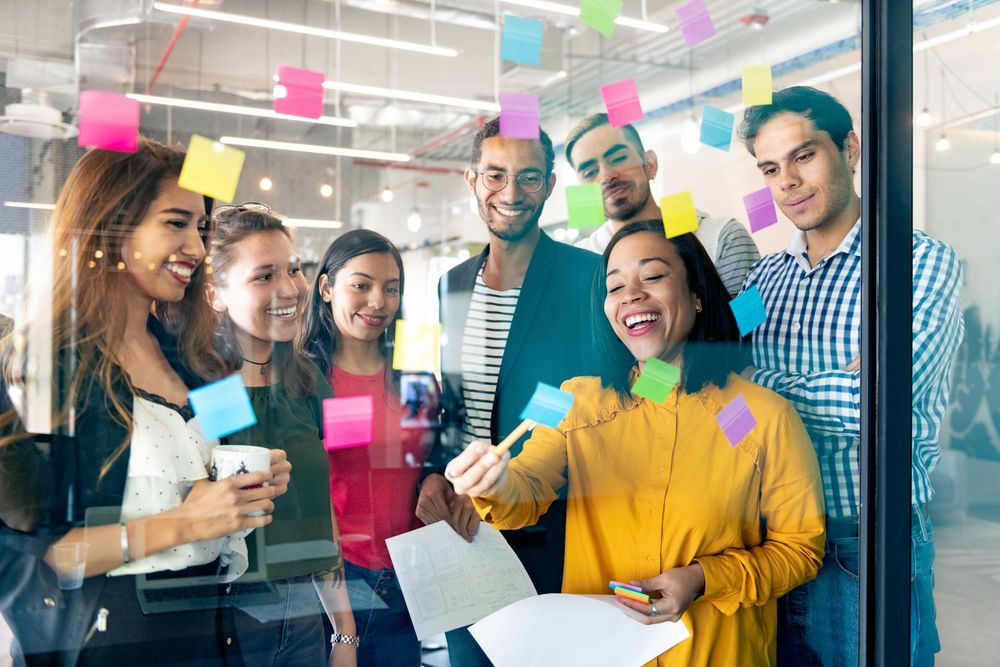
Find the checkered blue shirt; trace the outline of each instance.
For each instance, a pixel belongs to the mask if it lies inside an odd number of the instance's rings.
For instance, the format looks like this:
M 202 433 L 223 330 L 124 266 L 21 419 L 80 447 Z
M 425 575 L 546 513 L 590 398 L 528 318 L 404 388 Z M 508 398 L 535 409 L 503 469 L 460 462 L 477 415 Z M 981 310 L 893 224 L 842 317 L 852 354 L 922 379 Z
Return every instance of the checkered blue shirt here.
M 827 513 L 833 518 L 859 515 L 860 372 L 843 370 L 860 354 L 862 283 L 860 225 L 858 221 L 837 249 L 814 267 L 809 266 L 804 233 L 797 232 L 786 251 L 767 256 L 753 266 L 743 287 L 758 286 L 768 314 L 766 322 L 753 332 L 754 381 L 781 394 L 794 404 L 813 440 L 824 484 Z M 913 322 L 912 503 L 923 504 L 934 496 L 928 475 L 940 459 L 939 429 L 948 400 L 950 369 L 964 331 L 960 310 L 962 269 L 951 247 L 921 232 L 913 231 Z

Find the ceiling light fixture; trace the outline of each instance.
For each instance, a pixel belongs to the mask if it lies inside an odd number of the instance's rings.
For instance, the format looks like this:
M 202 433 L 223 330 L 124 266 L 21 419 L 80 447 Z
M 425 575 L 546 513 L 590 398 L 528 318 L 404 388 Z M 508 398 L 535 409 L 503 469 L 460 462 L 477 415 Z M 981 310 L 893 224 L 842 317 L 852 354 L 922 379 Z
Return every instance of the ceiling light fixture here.
M 411 210 L 407 218 L 406 223 L 407 227 L 410 232 L 417 232 L 420 230 L 422 223 L 422 219 L 418 209 L 414 206 Z
M 320 186 L 320 193 L 322 197 L 327 198 L 331 197 L 333 193 L 333 187 L 326 183 L 325 183 Z
M 387 203 L 392 202 L 394 198 L 394 194 L 392 190 L 387 186 L 380 192 L 380 198 L 382 202 Z
M 542 0 L 501 0 L 507 4 L 572 16 L 579 16 L 580 12 L 579 2 L 576 6 Z M 615 20 L 616 24 L 631 28 L 664 34 L 670 30 L 668 26 L 647 21 L 619 16 Z
M 293 227 L 300 227 L 322 229 L 340 229 L 342 226 L 342 222 L 335 220 L 296 218 L 282 218 L 284 224 Z
M 944 152 L 949 150 L 951 145 L 949 140 L 945 134 L 942 134 L 935 144 L 935 149 L 940 152 Z
M 311 123 L 325 125 L 347 127 L 357 127 L 358 123 L 351 119 L 328 116 L 322 116 L 318 118 L 311 118 L 277 113 L 270 109 L 243 106 L 164 97 L 132 93 L 128 93 L 125 97 L 147 104 L 167 106 L 232 114 Z
M 454 49 L 365 35 L 253 17 L 183 6 L 164 2 L 153 2 L 153 8 L 158 11 L 255 27 L 370 45 L 449 57 L 457 57 L 458 51 Z
M 999 147 L 994 149 L 994 150 L 990 157 L 990 163 L 993 165 L 1000 165 L 1000 147 Z
M 271 190 L 273 186 L 273 182 L 270 178 L 265 176 L 266 177 L 261 178 L 259 182 L 259 186 L 261 190 L 266 192 Z
M 400 162 L 406 162 L 411 159 L 409 155 L 405 154 L 327 146 L 315 145 L 227 136 L 223 136 L 219 140 L 222 144 L 245 147 L 288 151 L 376 160 Z
M 5 207 L 16 208 L 42 210 L 55 210 L 55 204 L 12 201 L 4 201 L 3 204 Z
M 347 93 L 435 104 L 446 106 L 452 106 L 492 112 L 500 112 L 500 104 L 479 100 L 437 95 L 408 91 L 332 81 L 327 80 L 323 85 L 325 89 Z
M 928 108 L 925 106 L 921 112 L 917 115 L 916 119 L 916 123 L 919 127 L 923 127 L 925 128 L 930 126 L 933 120 Z

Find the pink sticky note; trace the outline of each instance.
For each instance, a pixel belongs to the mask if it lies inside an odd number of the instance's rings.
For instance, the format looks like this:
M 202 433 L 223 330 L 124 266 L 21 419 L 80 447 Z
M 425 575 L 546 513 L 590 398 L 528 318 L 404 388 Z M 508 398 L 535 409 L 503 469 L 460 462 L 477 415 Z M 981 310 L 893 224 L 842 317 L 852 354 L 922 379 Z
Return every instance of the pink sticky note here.
M 538 140 L 540 136 L 539 125 L 539 99 L 537 95 L 526 93 L 505 93 L 501 92 L 499 96 L 501 108 L 500 121 L 500 135 L 509 138 Z
M 691 0 L 688 3 L 678 6 L 675 11 L 683 35 L 688 47 L 692 47 L 716 34 L 716 30 L 704 0 Z
M 330 450 L 370 444 L 373 437 L 373 398 L 369 395 L 324 399 L 323 404 L 324 437 L 325 449 Z
M 777 223 L 777 214 L 771 192 L 769 188 L 765 188 L 743 196 L 744 203 L 748 216 L 751 231 L 756 232 Z
M 323 99 L 323 83 L 325 79 L 325 73 L 321 72 L 284 65 L 278 65 L 276 74 L 277 78 L 274 88 L 275 95 L 273 109 L 277 113 L 313 118 L 318 118 L 323 115 L 324 108 Z
M 608 114 L 609 124 L 613 127 L 619 127 L 640 120 L 645 116 L 641 107 L 636 86 L 633 79 L 627 79 L 610 84 L 601 87 L 600 91 Z
M 717 420 L 732 446 L 736 446 L 756 425 L 756 421 L 742 395 L 739 395 L 716 415 Z
M 79 94 L 79 126 L 78 145 L 85 147 L 95 147 L 100 149 L 123 152 L 136 152 L 138 145 L 138 136 L 140 113 L 140 105 L 138 101 L 130 99 L 123 95 L 103 91 L 89 90 Z

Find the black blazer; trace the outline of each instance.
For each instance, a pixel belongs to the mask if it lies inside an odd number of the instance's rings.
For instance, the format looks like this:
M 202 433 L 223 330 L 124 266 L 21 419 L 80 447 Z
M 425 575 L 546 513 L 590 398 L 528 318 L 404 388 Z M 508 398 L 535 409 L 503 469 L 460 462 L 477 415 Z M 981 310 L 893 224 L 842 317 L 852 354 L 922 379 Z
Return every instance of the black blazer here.
M 554 241 L 542 233 L 527 270 L 513 318 L 501 363 L 491 420 L 491 440 L 496 444 L 520 423 L 520 415 L 540 381 L 558 387 L 564 380 L 577 376 L 596 375 L 598 370 L 590 332 L 594 278 L 600 264 L 600 257 L 596 254 Z M 489 253 L 488 245 L 480 255 L 454 267 L 439 282 L 441 320 L 445 336 L 442 346 L 442 419 L 444 430 L 439 464 L 445 463 L 462 449 L 462 426 L 465 414 L 462 387 L 461 352 L 467 315 L 476 278 Z M 522 560 L 539 593 L 557 592 L 561 589 L 562 561 L 565 533 L 565 503 L 560 499 L 536 525 L 517 531 L 505 531 L 505 535 Z M 510 449 L 514 457 L 522 450 L 526 434 Z

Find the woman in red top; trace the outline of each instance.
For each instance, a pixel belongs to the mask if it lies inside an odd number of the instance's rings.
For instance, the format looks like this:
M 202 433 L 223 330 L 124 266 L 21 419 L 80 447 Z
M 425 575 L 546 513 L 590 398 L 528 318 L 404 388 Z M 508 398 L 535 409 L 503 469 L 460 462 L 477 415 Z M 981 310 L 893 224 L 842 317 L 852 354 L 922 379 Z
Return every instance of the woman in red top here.
M 415 516 L 417 484 L 433 433 L 429 423 L 436 415 L 437 384 L 431 374 L 402 377 L 392 370 L 392 338 L 399 311 L 404 278 L 402 260 L 396 247 L 385 237 L 369 230 L 353 230 L 337 238 L 324 253 L 310 297 L 303 332 L 303 347 L 327 376 L 336 397 L 372 395 L 374 408 L 373 438 L 371 444 L 329 450 L 331 498 L 340 528 L 348 587 L 361 643 L 358 652 L 358 665 L 420 666 L 420 650 L 384 540 L 418 527 Z

